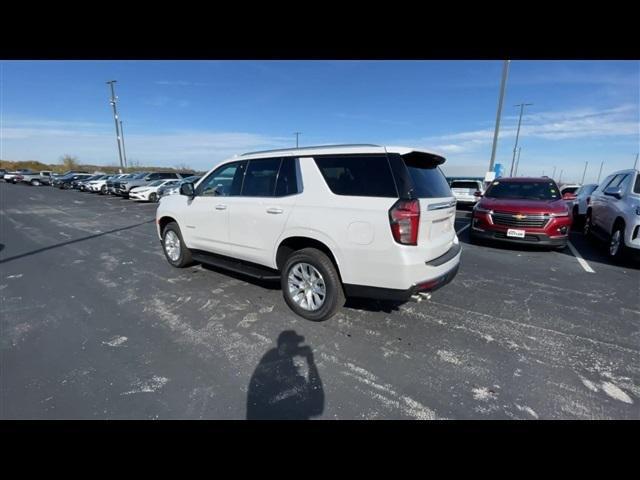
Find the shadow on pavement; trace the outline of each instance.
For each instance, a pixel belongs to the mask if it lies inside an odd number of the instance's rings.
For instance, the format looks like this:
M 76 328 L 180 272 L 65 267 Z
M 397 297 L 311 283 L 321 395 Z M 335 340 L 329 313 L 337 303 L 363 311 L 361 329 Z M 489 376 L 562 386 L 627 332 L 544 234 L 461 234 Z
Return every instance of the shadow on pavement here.
M 248 390 L 247 407 L 247 420 L 306 420 L 321 414 L 324 409 L 324 393 L 322 383 L 314 359 L 311 347 L 302 344 L 305 339 L 293 330 L 286 330 L 279 334 L 276 347 L 271 349 L 262 357 L 251 378 Z M 295 364 L 306 364 L 308 372 L 306 376 L 300 373 L 300 366 Z
M 155 222 L 155 218 L 147 221 L 132 225 L 115 229 L 109 231 L 96 234 L 56 244 L 38 249 L 25 253 L 6 258 L 0 260 L 0 264 L 6 263 L 18 259 L 53 249 L 80 242 L 127 230 L 128 230 L 147 224 Z

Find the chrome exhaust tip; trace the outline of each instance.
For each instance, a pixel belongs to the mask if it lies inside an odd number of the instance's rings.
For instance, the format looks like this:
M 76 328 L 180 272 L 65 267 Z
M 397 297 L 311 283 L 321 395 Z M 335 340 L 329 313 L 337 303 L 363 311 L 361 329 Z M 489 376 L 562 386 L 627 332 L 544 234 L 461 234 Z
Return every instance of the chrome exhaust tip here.
M 411 295 L 411 300 L 415 302 L 421 302 L 423 298 L 422 296 L 414 294 L 415 295 Z
M 426 300 L 430 300 L 431 298 L 431 293 L 427 292 L 419 292 L 418 294 L 422 299 Z

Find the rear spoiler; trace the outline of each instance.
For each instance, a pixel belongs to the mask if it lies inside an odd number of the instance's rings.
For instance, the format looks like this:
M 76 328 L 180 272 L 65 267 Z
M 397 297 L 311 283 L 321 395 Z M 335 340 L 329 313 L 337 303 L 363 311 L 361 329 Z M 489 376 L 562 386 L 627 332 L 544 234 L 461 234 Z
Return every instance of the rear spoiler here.
M 403 158 L 412 162 L 430 164 L 428 165 L 438 166 L 443 164 L 446 160 L 445 158 L 439 155 L 427 152 L 419 151 L 413 151 L 401 155 Z

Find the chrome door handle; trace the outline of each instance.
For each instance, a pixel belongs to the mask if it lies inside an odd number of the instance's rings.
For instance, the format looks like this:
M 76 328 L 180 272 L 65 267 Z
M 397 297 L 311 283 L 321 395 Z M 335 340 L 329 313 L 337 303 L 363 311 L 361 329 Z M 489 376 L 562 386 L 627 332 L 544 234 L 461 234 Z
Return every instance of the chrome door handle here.
M 215 209 L 218 210 L 226 210 L 227 206 L 222 204 L 219 204 L 215 206 Z
M 279 214 L 283 213 L 283 209 L 279 208 L 269 208 L 265 211 L 270 214 Z

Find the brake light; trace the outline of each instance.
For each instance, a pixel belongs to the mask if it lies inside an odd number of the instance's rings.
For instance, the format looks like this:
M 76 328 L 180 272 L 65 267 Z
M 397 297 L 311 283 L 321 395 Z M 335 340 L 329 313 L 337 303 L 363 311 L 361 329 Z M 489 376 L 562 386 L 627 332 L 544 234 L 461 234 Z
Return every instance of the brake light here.
M 419 200 L 414 199 L 412 200 L 398 200 L 389 211 L 389 218 L 391 230 L 395 241 L 401 244 L 410 245 L 417 245 L 418 231 L 420 216 L 420 207 Z

